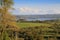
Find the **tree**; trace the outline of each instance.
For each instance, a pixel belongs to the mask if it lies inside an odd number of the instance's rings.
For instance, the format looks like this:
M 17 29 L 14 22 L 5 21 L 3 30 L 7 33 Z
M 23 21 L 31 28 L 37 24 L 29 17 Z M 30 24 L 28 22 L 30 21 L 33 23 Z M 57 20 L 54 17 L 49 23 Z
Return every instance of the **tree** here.
M 2 37 L 2 40 L 4 39 L 4 37 L 3 34 L 5 34 L 6 33 L 6 28 L 10 28 L 11 27 L 11 28 L 17 28 L 17 26 L 16 26 L 15 17 L 10 14 L 10 10 L 11 10 L 13 4 L 13 0 L 0 0 L 0 25 L 2 30 L 1 31 L 3 32 L 1 34 L 2 34 L 1 38 Z M 11 29 L 12 30 L 12 29 Z M 13 30 L 14 30 L 14 29 Z

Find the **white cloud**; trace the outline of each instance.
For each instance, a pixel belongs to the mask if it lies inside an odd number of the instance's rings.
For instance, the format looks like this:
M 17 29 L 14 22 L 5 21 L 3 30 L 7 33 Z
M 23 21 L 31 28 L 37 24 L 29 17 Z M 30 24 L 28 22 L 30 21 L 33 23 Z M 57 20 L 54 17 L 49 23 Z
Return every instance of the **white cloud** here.
M 60 9 L 59 9 L 53 8 L 55 9 L 49 9 L 47 12 L 47 13 L 52 14 L 60 14 Z
M 60 10 L 58 9 L 57 9 L 52 10 L 56 13 L 60 14 Z
M 27 13 L 27 12 L 30 13 L 39 13 L 40 11 L 40 9 L 35 8 L 31 8 L 25 7 L 24 8 L 20 8 L 20 12 Z
M 42 8 L 44 9 L 40 8 L 35 8 L 25 7 L 21 7 L 23 8 L 19 8 L 20 13 L 24 14 L 22 13 L 33 14 L 60 14 L 60 9 L 54 8 L 44 8 L 46 9 Z

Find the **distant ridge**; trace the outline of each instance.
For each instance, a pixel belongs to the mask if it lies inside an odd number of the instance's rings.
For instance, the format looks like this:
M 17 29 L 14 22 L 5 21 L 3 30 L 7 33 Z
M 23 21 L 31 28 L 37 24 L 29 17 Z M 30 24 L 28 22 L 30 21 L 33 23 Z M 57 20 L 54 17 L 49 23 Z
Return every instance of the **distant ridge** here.
M 60 14 L 46 14 L 44 15 L 16 15 L 14 16 L 19 17 L 30 18 L 60 18 Z

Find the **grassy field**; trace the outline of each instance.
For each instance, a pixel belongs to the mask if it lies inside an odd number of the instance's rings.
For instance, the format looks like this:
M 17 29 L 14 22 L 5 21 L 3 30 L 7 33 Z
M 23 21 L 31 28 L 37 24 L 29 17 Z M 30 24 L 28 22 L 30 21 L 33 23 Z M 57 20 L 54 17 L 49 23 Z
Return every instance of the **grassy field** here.
M 26 27 L 31 27 L 42 26 L 50 26 L 50 24 L 44 23 L 28 23 L 24 22 L 22 23 L 17 23 L 18 26 L 23 28 Z

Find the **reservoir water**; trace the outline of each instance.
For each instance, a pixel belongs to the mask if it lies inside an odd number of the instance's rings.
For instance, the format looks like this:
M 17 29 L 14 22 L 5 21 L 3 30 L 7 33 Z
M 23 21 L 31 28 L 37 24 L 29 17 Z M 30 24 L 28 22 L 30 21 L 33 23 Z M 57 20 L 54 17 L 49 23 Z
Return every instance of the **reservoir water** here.
M 47 20 L 54 20 L 58 18 L 26 18 L 27 21 L 34 21 L 38 20 L 42 21 Z

